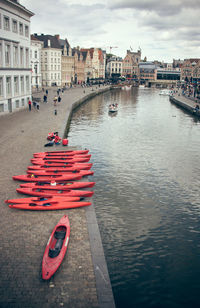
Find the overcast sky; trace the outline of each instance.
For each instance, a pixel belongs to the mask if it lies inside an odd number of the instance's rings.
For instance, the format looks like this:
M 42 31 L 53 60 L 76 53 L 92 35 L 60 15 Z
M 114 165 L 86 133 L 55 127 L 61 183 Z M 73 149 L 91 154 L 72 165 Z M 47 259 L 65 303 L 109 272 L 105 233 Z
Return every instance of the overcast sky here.
M 67 38 L 72 48 L 78 46 L 83 48 L 94 47 L 100 47 L 109 52 L 111 47 L 119 47 L 112 49 L 112 53 L 118 56 L 125 57 L 127 49 L 131 47 L 133 51 L 137 51 L 140 46 L 142 53 L 142 59 L 146 56 L 148 61 L 155 60 L 170 62 L 174 59 L 195 58 L 200 58 L 200 0 L 91 0 L 19 0 L 20 3 L 35 14 L 31 19 L 31 33 L 60 34 L 61 38 Z

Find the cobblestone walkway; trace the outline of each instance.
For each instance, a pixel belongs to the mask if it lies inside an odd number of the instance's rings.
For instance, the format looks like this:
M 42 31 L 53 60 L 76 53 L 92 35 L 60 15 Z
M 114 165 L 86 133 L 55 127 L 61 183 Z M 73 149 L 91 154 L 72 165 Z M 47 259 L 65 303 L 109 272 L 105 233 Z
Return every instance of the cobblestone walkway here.
M 27 167 L 34 152 L 44 151 L 44 145 L 46 142 L 46 137 L 49 131 L 57 131 L 62 134 L 61 129 L 71 110 L 72 103 L 78 100 L 87 94 L 91 93 L 91 88 L 85 89 L 77 88 L 66 91 L 63 95 L 60 105 L 56 106 L 57 112 L 57 116 L 54 115 L 53 97 L 55 96 L 55 90 L 50 89 L 48 99 L 48 104 L 40 103 L 40 111 L 33 110 L 29 113 L 28 109 L 0 117 L 0 142 L 1 146 L 0 150 L 1 172 L 0 178 L 1 192 L 0 224 L 1 228 L 0 263 L 0 307 L 53 307 L 66 307 L 70 308 L 87 307 L 87 308 L 98 307 L 97 295 L 86 218 L 85 209 L 74 209 L 66 211 L 38 212 L 11 210 L 3 201 L 8 198 L 25 197 L 17 194 L 15 190 L 20 183 L 12 180 L 12 175 L 24 174 Z M 71 235 L 67 253 L 60 268 L 52 279 L 48 282 L 43 281 L 41 277 L 41 264 L 44 251 L 46 245 L 49 237 L 54 227 L 61 217 L 66 213 L 68 214 L 71 226 Z

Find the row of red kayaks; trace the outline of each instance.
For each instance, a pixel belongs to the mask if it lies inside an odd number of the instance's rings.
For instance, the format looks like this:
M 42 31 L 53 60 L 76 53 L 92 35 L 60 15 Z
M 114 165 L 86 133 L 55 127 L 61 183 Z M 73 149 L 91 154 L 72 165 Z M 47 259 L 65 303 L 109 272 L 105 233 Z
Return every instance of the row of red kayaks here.
M 82 190 L 79 189 L 90 188 L 94 186 L 95 182 L 76 181 L 86 176 L 92 175 L 95 173 L 90 170 L 92 166 L 92 163 L 88 163 L 91 157 L 92 156 L 88 154 L 89 150 L 68 151 L 62 151 L 35 153 L 33 155 L 34 157 L 31 161 L 33 165 L 27 167 L 27 174 L 13 176 L 13 179 L 25 182 L 21 184 L 19 188 L 16 189 L 16 192 L 31 196 L 30 197 L 24 198 L 9 199 L 4 201 L 12 208 L 27 210 L 59 210 L 77 208 L 91 205 L 91 202 L 85 201 L 84 198 L 91 197 L 94 191 Z M 52 276 L 61 264 L 67 249 L 70 233 L 70 223 L 67 215 L 64 215 L 57 224 L 53 230 L 46 247 L 43 258 L 42 265 L 42 278 L 46 280 Z

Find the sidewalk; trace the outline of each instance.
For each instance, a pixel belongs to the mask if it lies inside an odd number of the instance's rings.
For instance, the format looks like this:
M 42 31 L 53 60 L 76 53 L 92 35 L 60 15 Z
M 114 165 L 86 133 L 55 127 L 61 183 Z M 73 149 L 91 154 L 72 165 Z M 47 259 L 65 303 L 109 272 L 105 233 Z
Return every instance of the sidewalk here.
M 58 131 L 62 138 L 63 129 L 71 110 L 73 103 L 79 100 L 92 92 L 91 88 L 76 88 L 68 90 L 63 94 L 61 103 L 57 106 L 57 117 L 54 113 L 53 97 L 56 93 L 56 89 L 49 89 L 48 104 L 40 103 L 40 110 L 25 110 L 10 114 L 1 117 L 0 126 L 1 134 L 0 138 L 1 146 L 0 152 L 1 168 L 0 184 L 1 188 L 1 204 L 0 215 L 1 235 L 0 258 L 0 307 L 67 307 L 91 307 L 99 307 L 94 269 L 88 232 L 88 223 L 85 209 L 74 209 L 66 211 L 52 211 L 41 212 L 21 211 L 10 209 L 3 200 L 24 196 L 16 194 L 16 189 L 20 183 L 12 180 L 12 175 L 24 174 L 34 152 L 40 152 L 45 150 L 46 136 L 51 131 Z M 71 233 L 68 251 L 61 266 L 49 283 L 41 280 L 41 264 L 45 246 L 54 227 L 61 217 L 67 212 L 71 226 Z M 45 95 L 40 92 L 40 96 Z M 87 180 L 92 181 L 92 177 Z M 94 90 L 99 91 L 99 88 Z

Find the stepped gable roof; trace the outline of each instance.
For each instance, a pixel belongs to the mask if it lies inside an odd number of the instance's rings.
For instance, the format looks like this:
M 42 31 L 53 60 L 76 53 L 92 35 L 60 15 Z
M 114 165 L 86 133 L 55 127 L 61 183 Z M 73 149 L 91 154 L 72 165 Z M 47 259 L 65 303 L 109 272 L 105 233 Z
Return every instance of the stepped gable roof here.
M 67 39 L 59 39 L 59 42 L 62 48 L 63 47 L 66 45 L 66 47 L 70 47 L 70 45 Z
M 87 57 L 87 53 L 89 52 L 85 51 L 82 51 L 81 49 L 81 52 L 83 56 L 83 60 L 85 61 Z
M 50 47 L 53 48 L 61 49 L 61 46 L 58 39 L 57 38 L 57 37 L 50 35 L 46 35 L 42 34 L 40 35 L 34 34 L 35 38 L 37 38 L 39 40 L 44 42 L 44 48 L 48 48 L 49 46 L 48 45 L 48 40 L 50 40 L 51 44 L 51 46 Z

